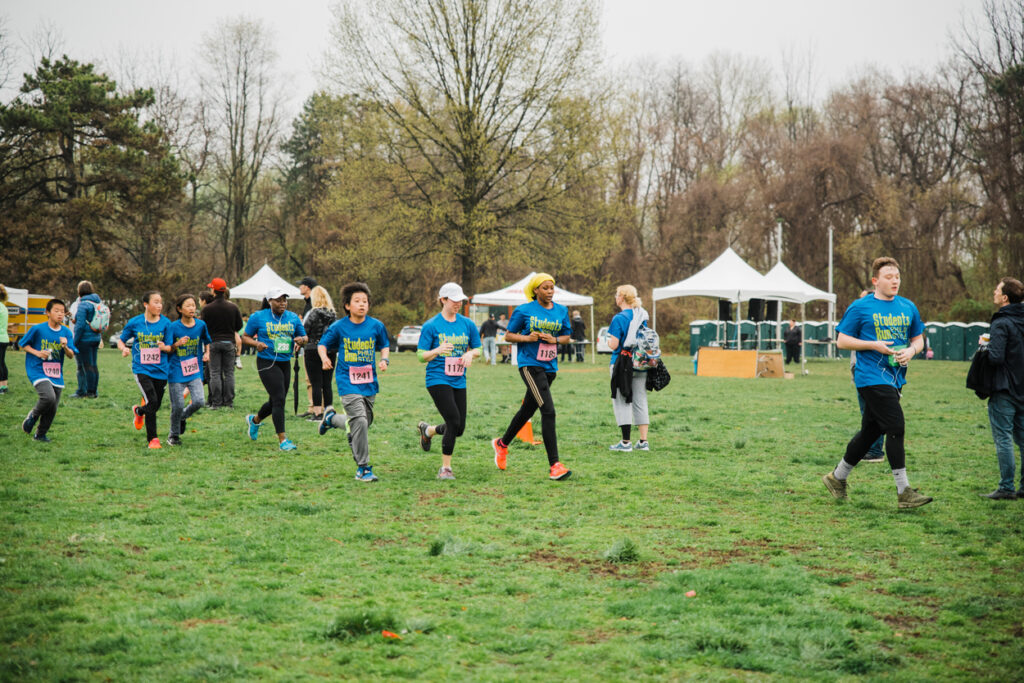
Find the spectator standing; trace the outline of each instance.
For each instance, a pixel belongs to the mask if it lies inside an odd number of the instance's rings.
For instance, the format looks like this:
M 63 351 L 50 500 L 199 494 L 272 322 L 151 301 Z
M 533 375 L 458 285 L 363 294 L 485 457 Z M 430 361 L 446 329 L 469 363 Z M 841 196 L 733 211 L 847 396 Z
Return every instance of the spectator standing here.
M 70 398 L 96 398 L 98 387 L 98 350 L 102 336 L 101 332 L 93 330 L 90 324 L 96 314 L 96 305 L 101 303 L 101 299 L 95 292 L 90 281 L 81 281 L 78 286 L 78 307 L 73 329 L 74 345 L 78 351 L 75 357 L 77 364 L 77 388 Z
M 992 395 L 989 399 L 988 411 L 1000 472 L 999 488 L 990 493 L 981 495 L 993 500 L 1024 498 L 1024 302 L 1024 285 L 1017 279 L 1006 277 L 1001 280 L 994 292 L 994 302 L 999 308 L 991 319 L 988 349 L 988 361 L 995 369 Z M 1022 459 L 1022 482 L 1018 491 L 1014 493 L 1015 458 L 1014 441 L 1020 451 Z
M 784 341 L 786 349 L 786 364 L 788 365 L 791 361 L 800 362 L 800 355 L 802 339 L 802 330 L 792 319 L 787 322 L 789 326 L 784 335 Z
M 243 326 L 242 318 L 238 307 L 228 300 L 229 294 L 226 282 L 221 278 L 213 278 L 207 286 L 214 295 L 214 299 L 202 307 L 201 316 L 208 329 L 211 339 L 209 354 L 209 377 L 210 392 L 209 409 L 234 408 L 235 384 L 236 336 Z
M 574 342 L 573 346 L 575 351 L 576 362 L 583 362 L 584 358 L 584 342 L 586 339 L 586 325 L 582 318 L 580 311 L 576 310 L 573 313 L 571 324 L 572 329 L 571 338 Z
M 317 280 L 311 276 L 305 276 L 299 282 L 295 283 L 299 290 L 304 300 L 304 305 L 301 318 L 305 319 L 306 314 L 312 309 L 314 305 L 311 300 L 311 292 L 318 284 Z M 306 411 L 299 417 L 308 418 L 315 417 L 314 402 L 312 383 L 308 371 L 305 378 L 308 405 Z M 311 345 L 310 351 L 315 353 L 316 347 Z M 305 355 L 305 348 L 301 348 L 299 353 Z
M 482 324 L 479 329 L 479 333 L 482 340 L 482 347 L 485 362 L 496 366 L 497 345 L 496 347 L 496 336 L 499 328 L 492 313 Z
M 333 301 L 325 288 L 318 285 L 312 288 L 310 296 L 312 307 L 303 317 L 303 323 L 308 339 L 309 350 L 303 349 L 303 356 L 306 373 L 311 385 L 313 405 L 312 410 L 313 416 L 306 419 L 318 422 L 322 420 L 325 408 L 332 405 L 332 370 L 322 368 L 322 362 L 315 350 L 322 336 L 328 327 L 335 322 L 337 317 Z M 336 353 L 328 353 L 333 365 L 336 361 Z
M 618 287 L 615 293 L 615 304 L 621 310 L 613 318 L 609 326 L 607 343 L 612 352 L 609 369 L 613 387 L 618 388 L 612 394 L 613 413 L 621 433 L 621 440 L 608 448 L 615 452 L 649 451 L 648 432 L 650 423 L 646 390 L 647 372 L 634 370 L 620 383 L 616 377 L 617 367 L 622 365 L 619 360 L 624 350 L 628 351 L 623 359 L 627 370 L 632 369 L 632 353 L 636 346 L 638 331 L 647 324 L 649 317 L 634 286 L 626 284 Z M 633 424 L 638 428 L 639 438 L 635 446 L 630 438 Z
M 0 395 L 8 392 L 8 371 L 5 360 L 6 352 L 10 342 L 8 330 L 8 311 L 7 306 L 8 296 L 6 288 L 0 285 Z

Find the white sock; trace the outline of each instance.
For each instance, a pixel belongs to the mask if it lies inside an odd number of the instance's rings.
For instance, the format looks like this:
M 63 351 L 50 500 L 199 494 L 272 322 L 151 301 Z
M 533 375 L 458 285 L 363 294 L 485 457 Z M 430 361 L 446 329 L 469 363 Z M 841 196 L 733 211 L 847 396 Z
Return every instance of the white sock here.
M 897 487 L 898 494 L 902 494 L 909 486 L 909 484 L 905 468 L 891 470 Z
M 844 459 L 841 459 L 837 465 L 833 473 L 836 479 L 841 481 L 845 481 L 852 470 L 853 466 L 848 464 Z

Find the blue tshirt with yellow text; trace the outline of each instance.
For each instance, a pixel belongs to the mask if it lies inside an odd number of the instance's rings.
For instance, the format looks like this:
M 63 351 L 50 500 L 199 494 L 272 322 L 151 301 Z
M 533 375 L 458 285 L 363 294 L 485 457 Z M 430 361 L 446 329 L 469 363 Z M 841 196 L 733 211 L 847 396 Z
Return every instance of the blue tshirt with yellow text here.
M 357 325 L 347 316 L 330 325 L 319 341 L 319 345 L 324 346 L 330 351 L 337 351 L 336 372 L 336 381 L 339 395 L 356 394 L 367 396 L 376 395 L 379 391 L 376 366 L 376 352 L 385 348 L 389 348 L 390 342 L 386 328 L 382 322 L 369 316 Z
M 181 338 L 187 337 L 188 341 L 172 351 L 169 355 L 169 383 L 186 383 L 196 379 L 201 379 L 203 374 L 203 358 L 205 347 L 212 343 L 206 324 L 201 320 L 195 319 L 193 327 L 188 327 L 179 319 L 171 324 L 168 328 L 165 337 L 165 344 L 171 346 Z
M 167 380 L 168 364 L 167 354 L 160 352 L 157 363 L 143 363 L 141 357 L 141 349 L 158 349 L 160 344 L 164 343 L 167 329 L 171 324 L 169 319 L 161 314 L 156 322 L 148 322 L 143 313 L 130 319 L 122 332 L 120 339 L 125 344 L 134 337 L 135 341 L 131 348 L 133 374 L 144 374 L 154 379 Z
M 69 349 L 74 353 L 79 353 L 73 342 L 73 335 L 70 329 L 62 325 L 56 330 L 50 328 L 48 321 L 34 325 L 20 339 L 18 344 L 22 347 L 30 347 L 38 351 L 50 351 L 50 357 L 45 361 L 32 354 L 26 352 L 25 364 L 26 374 L 33 385 L 43 381 L 50 381 L 54 387 L 64 388 L 64 381 L 62 371 L 65 354 L 60 339 L 64 337 Z
M 508 326 L 508 332 L 525 335 L 529 335 L 534 331 L 544 332 L 557 337 L 571 334 L 571 324 L 567 307 L 553 302 L 550 309 L 545 308 L 535 300 L 519 306 L 514 310 Z M 533 366 L 542 367 L 547 372 L 555 373 L 558 369 L 557 352 L 552 356 L 550 346 L 546 343 L 538 341 L 526 343 L 517 343 L 517 364 L 523 367 Z M 538 359 L 538 355 L 546 352 L 550 360 Z
M 924 326 L 916 306 L 908 299 L 896 295 L 891 302 L 875 298 L 872 293 L 850 304 L 837 328 L 837 332 L 862 340 L 873 341 L 891 341 L 893 347 L 907 347 L 911 339 L 923 334 Z M 906 382 L 906 368 L 898 365 L 894 367 L 889 364 L 889 356 L 873 350 L 857 350 L 854 371 L 854 383 L 858 387 L 885 385 L 901 388 Z
M 454 362 L 445 358 L 457 359 L 470 350 L 478 348 L 482 345 L 477 327 L 468 317 L 456 313 L 455 322 L 449 322 L 439 313 L 422 325 L 418 346 L 419 350 L 429 351 L 445 342 L 453 343 L 453 350 L 438 356 L 428 362 L 425 375 L 426 386 L 447 385 L 457 389 L 464 389 L 466 385 L 466 369 L 458 370 L 450 365 Z
M 254 312 L 249 318 L 244 330 L 245 334 L 267 345 L 267 348 L 257 352 L 257 358 L 273 361 L 287 361 L 291 358 L 294 347 L 294 338 L 306 336 L 306 332 L 298 315 L 292 311 L 286 310 L 279 316 L 273 313 L 271 309 L 267 308 Z

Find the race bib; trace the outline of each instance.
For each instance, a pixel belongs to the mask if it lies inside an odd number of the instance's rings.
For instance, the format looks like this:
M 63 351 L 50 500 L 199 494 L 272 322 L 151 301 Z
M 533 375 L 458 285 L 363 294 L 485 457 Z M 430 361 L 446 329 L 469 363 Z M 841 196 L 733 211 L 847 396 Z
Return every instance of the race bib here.
M 159 364 L 161 360 L 161 352 L 159 348 L 140 348 L 139 353 L 140 364 Z
M 61 378 L 61 363 L 57 362 L 42 362 L 42 368 L 43 372 L 46 377 L 55 378 Z
M 463 376 L 465 373 L 465 367 L 462 363 L 461 357 L 444 357 L 445 365 L 445 375 L 454 377 Z
M 283 338 L 279 337 L 273 339 L 273 347 L 275 354 L 290 354 L 292 350 L 292 338 Z
M 199 361 L 197 357 L 191 357 L 182 360 L 180 365 L 182 374 L 188 376 L 199 372 Z
M 557 349 L 555 344 L 545 343 L 540 343 L 537 350 L 536 359 L 542 362 L 547 362 L 554 361 L 557 356 Z
M 349 366 L 349 382 L 354 385 L 368 384 L 373 382 L 373 369 L 372 365 L 365 365 L 361 366 Z

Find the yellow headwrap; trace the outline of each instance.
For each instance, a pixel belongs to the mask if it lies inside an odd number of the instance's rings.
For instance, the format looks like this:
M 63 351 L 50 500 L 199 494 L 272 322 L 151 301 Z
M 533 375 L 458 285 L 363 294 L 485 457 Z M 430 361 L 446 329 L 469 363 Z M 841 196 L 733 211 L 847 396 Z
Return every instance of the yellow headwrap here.
M 524 293 L 527 298 L 531 300 L 534 299 L 534 290 L 542 283 L 549 280 L 554 283 L 555 278 L 551 275 L 546 273 L 537 273 L 530 279 L 524 289 Z

